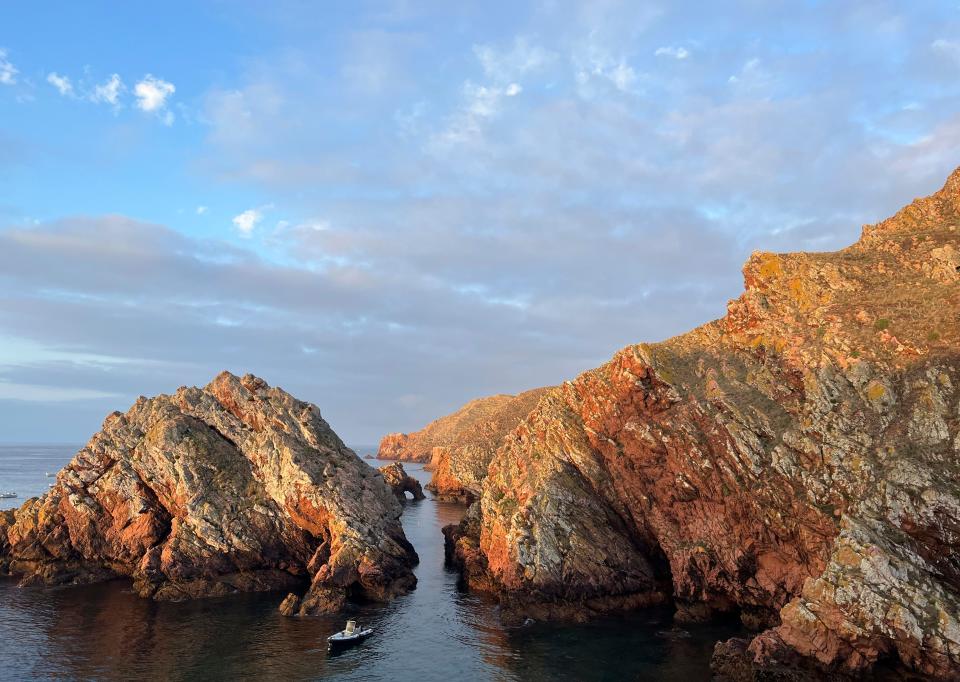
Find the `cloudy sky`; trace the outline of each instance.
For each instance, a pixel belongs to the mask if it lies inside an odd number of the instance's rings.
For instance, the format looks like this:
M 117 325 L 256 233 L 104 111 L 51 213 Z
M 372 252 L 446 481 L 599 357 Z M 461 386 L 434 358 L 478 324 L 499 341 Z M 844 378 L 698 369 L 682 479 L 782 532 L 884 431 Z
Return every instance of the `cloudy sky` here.
M 84 442 L 110 410 L 127 408 L 134 398 L 207 382 L 217 371 L 253 372 L 317 404 L 336 430 L 351 444 L 373 443 L 386 431 L 415 429 L 473 397 L 560 382 L 602 362 L 628 342 L 662 339 L 718 316 L 741 288 L 740 265 L 752 250 L 829 250 L 854 242 L 862 224 L 883 218 L 915 197 L 935 191 L 960 160 L 960 4 L 949 2 L 699 2 L 388 2 L 317 3 L 283 0 L 256 2 L 74 3 L 14 3 L 3 9 L 0 24 L 0 441 Z

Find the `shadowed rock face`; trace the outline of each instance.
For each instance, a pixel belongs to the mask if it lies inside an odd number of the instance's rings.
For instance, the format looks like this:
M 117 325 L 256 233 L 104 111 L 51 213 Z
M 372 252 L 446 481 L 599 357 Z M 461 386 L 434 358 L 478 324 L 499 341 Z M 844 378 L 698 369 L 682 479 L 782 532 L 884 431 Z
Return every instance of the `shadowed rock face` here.
M 482 483 L 491 459 L 504 438 L 531 412 L 548 388 L 538 388 L 502 400 L 503 396 L 497 396 L 484 418 L 465 423 L 457 433 L 454 444 L 433 447 L 430 466 L 433 472 L 430 483 L 425 486 L 441 499 L 471 502 L 479 497 Z
M 406 501 L 406 493 L 410 492 L 414 500 L 421 500 L 425 499 L 421 484 L 418 480 L 406 473 L 401 463 L 396 462 L 381 467 L 377 470 L 383 475 L 385 481 L 389 485 L 397 499 L 402 502 Z
M 505 427 L 500 424 L 511 412 L 511 407 L 520 396 L 501 394 L 474 400 L 466 404 L 454 413 L 437 419 L 419 431 L 408 434 L 400 433 L 389 434 L 383 437 L 379 447 L 378 458 L 383 459 L 419 462 L 423 463 L 430 462 L 434 454 L 434 449 L 440 447 L 457 447 L 463 444 L 465 438 L 491 440 L 503 435 L 517 423 L 526 413 L 521 414 Z
M 715 661 L 718 673 L 751 679 L 780 666 L 859 674 L 888 657 L 915 671 L 945 680 L 960 677 L 960 345 L 960 169 L 939 193 L 911 204 L 889 220 L 866 228 L 858 243 L 838 253 L 754 254 L 744 268 L 746 290 L 723 318 L 665 342 L 627 347 L 607 364 L 549 392 L 500 447 L 490 465 L 479 500 L 461 526 L 446 529 L 449 558 L 462 566 L 468 584 L 498 593 L 507 606 L 534 609 L 542 616 L 579 614 L 632 605 L 666 581 L 681 617 L 696 618 L 720 611 L 738 611 L 749 625 L 769 628 L 750 641 L 719 645 Z
M 81 583 L 127 575 L 140 596 L 168 600 L 293 587 L 310 582 L 300 613 L 338 609 L 350 593 L 381 600 L 414 587 L 416 555 L 398 521 L 402 509 L 381 476 L 347 448 L 325 422 L 316 406 L 304 403 L 250 375 L 240 378 L 224 372 L 205 388 L 182 388 L 174 394 L 141 399 L 125 414 L 113 413 L 90 441 L 59 474 L 51 491 L 0 517 L 0 568 L 31 584 Z

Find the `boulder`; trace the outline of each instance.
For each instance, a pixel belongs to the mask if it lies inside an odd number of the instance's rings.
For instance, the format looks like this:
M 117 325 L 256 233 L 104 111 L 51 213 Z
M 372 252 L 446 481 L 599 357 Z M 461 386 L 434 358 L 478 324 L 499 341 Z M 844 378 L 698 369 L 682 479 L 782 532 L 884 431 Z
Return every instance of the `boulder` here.
M 400 526 L 401 507 L 381 476 L 346 447 L 320 415 L 318 407 L 299 400 L 253 376 L 238 377 L 224 372 L 204 388 L 181 388 L 174 394 L 140 399 L 124 414 L 114 413 L 105 420 L 103 427 L 58 475 L 52 489 L 42 497 L 29 500 L 14 512 L 0 515 L 0 567 L 26 584 L 70 584 L 129 577 L 138 595 L 159 600 L 177 600 L 250 591 L 309 588 L 298 614 L 337 609 L 349 595 L 384 600 L 414 587 L 417 556 Z
M 378 470 L 382 475 L 384 479 L 400 502 L 404 502 L 407 500 L 406 493 L 410 492 L 414 500 L 421 500 L 425 499 L 421 484 L 417 479 L 407 474 L 399 461 L 394 463 L 380 467 Z

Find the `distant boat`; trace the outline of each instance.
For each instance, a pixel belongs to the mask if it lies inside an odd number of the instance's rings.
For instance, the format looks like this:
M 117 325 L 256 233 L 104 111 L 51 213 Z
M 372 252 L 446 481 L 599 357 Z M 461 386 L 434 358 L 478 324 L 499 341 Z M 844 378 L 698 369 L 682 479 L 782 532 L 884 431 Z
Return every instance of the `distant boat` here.
M 12 492 L 4 492 L 0 493 L 0 499 L 6 499 L 17 498 L 18 494 L 15 492 L 10 491 Z
M 373 628 L 368 628 L 358 627 L 355 620 L 349 620 L 344 630 L 328 637 L 328 642 L 331 649 L 348 646 L 361 641 L 373 634 Z
M 55 474 L 48 472 L 47 473 L 46 471 L 45 476 L 49 478 L 55 476 Z
M 53 488 L 55 487 L 55 483 L 50 483 L 49 485 L 48 483 L 48 488 Z

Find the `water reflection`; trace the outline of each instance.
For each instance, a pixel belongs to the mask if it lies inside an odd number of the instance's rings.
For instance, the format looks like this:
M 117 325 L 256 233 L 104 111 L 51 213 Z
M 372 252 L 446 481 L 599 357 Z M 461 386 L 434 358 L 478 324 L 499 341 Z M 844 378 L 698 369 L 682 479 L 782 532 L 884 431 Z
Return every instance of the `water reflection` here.
M 407 503 L 403 520 L 405 531 L 421 556 L 417 590 L 390 603 L 354 605 L 346 615 L 294 620 L 279 616 L 276 608 L 283 594 L 246 595 L 173 604 L 149 602 L 134 596 L 125 582 L 63 589 L 19 588 L 12 581 L 0 581 L 0 677 L 15 679 L 43 677 L 65 679 L 209 679 L 482 680 L 706 679 L 713 641 L 731 634 L 729 629 L 704 627 L 684 633 L 671 630 L 668 612 L 653 612 L 577 626 L 536 625 L 508 630 L 499 624 L 495 603 L 458 590 L 456 573 L 444 568 L 441 526 L 458 521 L 464 510 L 460 505 L 429 500 Z M 347 616 L 375 626 L 377 632 L 363 644 L 332 658 L 326 650 L 325 637 L 341 629 Z M 425 483 L 428 477 L 420 466 L 406 467 Z

